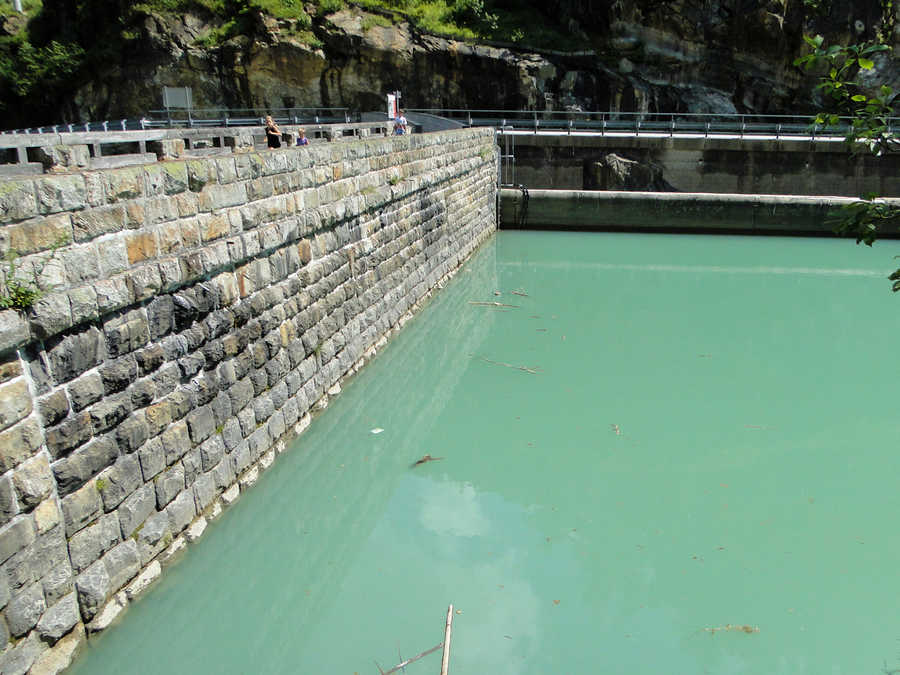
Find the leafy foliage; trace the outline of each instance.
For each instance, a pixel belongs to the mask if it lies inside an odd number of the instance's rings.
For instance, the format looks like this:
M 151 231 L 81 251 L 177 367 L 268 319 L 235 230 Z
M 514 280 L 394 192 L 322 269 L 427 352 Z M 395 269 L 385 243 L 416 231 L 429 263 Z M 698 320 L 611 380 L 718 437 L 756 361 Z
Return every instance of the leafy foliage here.
M 16 277 L 17 268 L 16 263 L 17 255 L 15 251 L 9 251 L 7 255 L 8 268 L 5 282 L 0 288 L 0 309 L 15 309 L 24 311 L 31 307 L 42 295 L 35 282 L 25 281 Z
M 890 102 L 893 96 L 892 88 L 883 84 L 875 94 L 870 94 L 862 87 L 857 79 L 861 71 L 871 71 L 875 65 L 873 58 L 877 53 L 890 51 L 890 46 L 873 42 L 850 45 L 834 45 L 823 47 L 824 37 L 818 35 L 814 37 L 803 36 L 805 41 L 813 49 L 810 53 L 795 60 L 794 64 L 808 70 L 824 66 L 825 72 L 817 86 L 832 102 L 835 112 L 820 112 L 815 119 L 815 124 L 839 125 L 841 120 L 838 111 L 850 117 L 846 137 L 853 151 L 863 148 L 876 155 L 889 151 L 897 142 L 889 130 L 888 119 L 892 113 Z
M 818 86 L 831 100 L 836 112 L 821 112 L 813 119 L 816 124 L 838 125 L 841 121 L 840 111 L 849 116 L 846 139 L 854 153 L 862 149 L 877 156 L 900 149 L 900 144 L 890 129 L 888 118 L 892 115 L 893 89 L 883 83 L 874 94 L 866 90 L 858 80 L 860 72 L 873 70 L 875 63 L 873 58 L 876 54 L 890 50 L 889 46 L 875 42 L 850 45 L 834 45 L 824 48 L 822 35 L 804 37 L 812 52 L 795 60 L 795 65 L 808 69 L 825 66 Z M 887 228 L 895 230 L 900 226 L 900 208 L 881 199 L 873 192 L 839 209 L 830 220 L 837 234 L 856 237 L 856 244 L 864 243 L 870 247 Z M 900 268 L 889 276 L 894 293 L 900 291 Z

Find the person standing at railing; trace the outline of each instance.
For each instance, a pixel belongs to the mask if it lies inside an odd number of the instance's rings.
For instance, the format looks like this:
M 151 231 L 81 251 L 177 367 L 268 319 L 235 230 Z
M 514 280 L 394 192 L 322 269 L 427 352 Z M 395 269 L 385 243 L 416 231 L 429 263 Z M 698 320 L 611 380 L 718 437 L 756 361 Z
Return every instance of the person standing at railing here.
M 265 130 L 268 148 L 272 149 L 281 148 L 281 130 L 270 115 L 265 116 Z
M 399 112 L 399 116 L 395 118 L 394 123 L 394 135 L 403 135 L 407 133 L 407 120 L 404 115 L 404 111 L 401 109 Z
M 297 134 L 298 132 L 298 137 L 296 143 L 297 146 L 302 146 L 309 145 L 309 139 L 305 135 L 305 128 L 299 128 Z

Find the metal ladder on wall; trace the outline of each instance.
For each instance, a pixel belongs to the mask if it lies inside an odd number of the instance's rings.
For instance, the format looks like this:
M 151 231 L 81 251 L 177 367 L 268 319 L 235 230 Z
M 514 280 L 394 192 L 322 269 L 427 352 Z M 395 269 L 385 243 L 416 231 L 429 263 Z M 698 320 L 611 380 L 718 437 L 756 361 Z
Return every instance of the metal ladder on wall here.
M 511 134 L 507 133 L 503 130 L 512 130 L 512 126 L 504 126 L 499 128 L 498 132 L 502 139 L 500 159 L 500 163 L 498 167 L 498 182 L 501 187 L 515 187 L 515 137 Z

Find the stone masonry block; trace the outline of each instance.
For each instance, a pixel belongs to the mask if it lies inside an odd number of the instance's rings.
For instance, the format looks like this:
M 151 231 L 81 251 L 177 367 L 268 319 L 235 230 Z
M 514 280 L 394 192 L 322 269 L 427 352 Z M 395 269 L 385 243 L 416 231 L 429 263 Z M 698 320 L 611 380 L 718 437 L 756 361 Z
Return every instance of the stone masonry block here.
M 201 513 L 212 504 L 218 494 L 215 477 L 212 471 L 199 475 L 193 486 L 193 491 L 197 513 Z
M 31 456 L 40 446 L 42 442 L 39 424 L 36 418 L 32 416 L 23 421 L 0 433 L 0 472 L 5 472 L 13 468 Z
M 121 453 L 128 454 L 132 453 L 141 448 L 149 436 L 149 428 L 145 420 L 145 416 L 143 412 L 139 412 L 131 415 L 120 423 L 116 428 L 114 433 L 115 439 Z
M 74 231 L 74 237 L 76 241 L 83 242 L 91 240 L 101 235 L 123 230 L 126 226 L 126 218 L 125 209 L 120 205 L 90 209 L 72 214 L 72 224 Z
M 112 361 L 108 361 L 101 365 L 99 372 L 103 385 L 103 390 L 106 395 L 113 394 L 124 390 L 133 382 L 137 379 L 138 372 L 136 359 L 131 354 Z
M 116 276 L 108 279 L 101 279 L 93 283 L 93 287 L 97 295 L 98 312 L 101 316 L 123 308 L 132 302 L 132 295 L 125 278 L 121 276 Z
M 57 488 L 60 496 L 64 496 L 82 487 L 89 479 L 114 462 L 119 453 L 114 439 L 109 437 L 100 437 L 68 456 L 55 462 L 52 467 L 57 483 Z
M 138 457 L 134 455 L 123 455 L 118 458 L 113 466 L 103 471 L 98 477 L 96 483 L 105 511 L 111 511 L 142 484 L 142 474 Z
M 76 573 L 87 568 L 122 540 L 119 520 L 115 513 L 105 515 L 96 522 L 71 536 L 68 542 L 69 558 Z
M 187 414 L 187 423 L 191 440 L 195 445 L 201 442 L 210 436 L 215 429 L 215 421 L 212 409 L 208 406 L 203 406 Z
M 110 580 L 110 587 L 115 591 L 121 588 L 140 571 L 141 563 L 139 548 L 137 541 L 129 538 L 108 552 L 103 558 Z
M 30 414 L 33 408 L 32 399 L 25 380 L 21 379 L 0 386 L 0 431 L 7 429 Z
M 50 606 L 56 602 L 74 589 L 74 582 L 72 570 L 69 561 L 65 561 L 64 563 L 56 566 L 42 578 L 42 583 L 46 600 Z
M 186 454 L 193 445 L 189 435 L 187 422 L 180 420 L 168 428 L 161 436 L 162 447 L 165 454 L 165 461 L 167 465 L 171 465 Z
M 18 311 L 10 309 L 11 310 L 0 311 L 0 353 L 7 352 L 24 343 L 30 339 L 30 330 L 27 322 Z
M 87 205 L 87 192 L 84 177 L 80 173 L 70 175 L 47 176 L 37 180 L 37 192 L 39 203 L 39 208 L 42 213 L 54 213 L 64 211 L 84 209 Z
M 70 381 L 82 373 L 95 366 L 101 361 L 103 353 L 103 346 L 100 331 L 93 326 L 89 326 L 60 340 L 54 341 L 48 350 L 51 371 L 54 382 L 58 384 Z
M 117 425 L 128 416 L 132 409 L 130 396 L 123 394 L 111 396 L 105 398 L 91 407 L 90 412 L 92 424 L 96 434 L 105 431 Z
M 53 478 L 48 460 L 45 454 L 41 454 L 20 465 L 12 477 L 20 502 L 24 508 L 30 510 L 36 506 L 51 493 L 53 486 Z
M 170 531 L 174 534 L 180 533 L 187 527 L 197 514 L 196 506 L 193 491 L 190 489 L 186 489 L 179 494 L 169 505 L 166 510 L 169 520 Z
M 0 184 L 0 221 L 7 222 L 25 219 L 37 215 L 37 200 L 33 180 L 22 181 L 10 180 Z
M 77 412 L 87 407 L 91 404 L 101 399 L 104 394 L 104 387 L 99 372 L 90 372 L 78 378 L 70 383 L 67 388 L 73 410 Z
M 13 595 L 6 609 L 6 621 L 12 635 L 18 637 L 23 635 L 36 625 L 46 607 L 41 584 L 35 582 Z
M 63 498 L 61 502 L 67 536 L 72 536 L 100 515 L 102 511 L 102 502 L 95 482 L 91 481 L 71 494 Z
M 26 548 L 35 540 L 35 534 L 33 520 L 30 516 L 19 516 L 9 524 L 0 529 L 0 563 L 6 562 L 10 557 Z
M 172 535 L 169 525 L 169 518 L 166 512 L 159 512 L 153 514 L 146 519 L 137 533 L 137 540 L 140 551 L 142 564 L 145 565 L 171 543 Z
M 71 303 L 67 294 L 63 292 L 44 295 L 37 299 L 29 311 L 29 320 L 30 328 L 38 338 L 48 338 L 66 330 L 73 325 Z
M 68 291 L 66 294 L 71 308 L 72 324 L 76 326 L 89 321 L 95 321 L 99 319 L 99 310 L 96 291 L 90 286 L 84 286 Z
M 92 619 L 106 601 L 111 591 L 110 579 L 105 565 L 102 560 L 98 560 L 76 578 L 75 585 L 78 592 L 78 598 L 82 616 L 87 620 Z
M 90 415 L 87 411 L 68 418 L 61 424 L 46 431 L 46 440 L 48 449 L 53 458 L 57 459 L 86 442 L 93 436 Z
M 52 643 L 56 642 L 73 628 L 80 618 L 76 594 L 73 592 L 66 595 L 44 613 L 37 625 L 38 632 L 42 638 Z
M 222 434 L 215 434 L 204 442 L 200 447 L 201 470 L 207 472 L 216 466 L 222 459 L 225 454 L 225 445 Z
M 121 531 L 123 538 L 131 537 L 146 519 L 155 512 L 156 498 L 153 483 L 148 483 L 142 486 L 123 501 L 117 510 Z
M 157 507 L 161 510 L 169 504 L 185 487 L 184 474 L 184 469 L 181 463 L 175 465 L 157 477 L 154 482 L 156 493 Z
M 140 461 L 143 478 L 145 482 L 148 481 L 161 472 L 166 466 L 165 452 L 161 438 L 156 437 L 150 440 L 143 445 L 137 453 Z
M 0 477 L 0 525 L 4 525 L 10 521 L 19 511 L 19 509 L 13 484 L 10 476 L 6 475 Z

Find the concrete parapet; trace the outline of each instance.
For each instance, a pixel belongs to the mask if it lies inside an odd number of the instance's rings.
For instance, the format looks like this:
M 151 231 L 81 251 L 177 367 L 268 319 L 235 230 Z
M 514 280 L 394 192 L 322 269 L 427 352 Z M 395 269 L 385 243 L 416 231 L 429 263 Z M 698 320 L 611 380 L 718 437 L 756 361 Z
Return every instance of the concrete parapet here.
M 139 166 L 22 178 L 0 183 L 0 253 L 18 252 L 13 277 L 41 294 L 27 310 L 0 310 L 0 670 L 24 671 L 68 656 L 85 631 L 102 630 L 151 581 L 180 547 L 202 535 L 203 526 L 268 469 L 288 438 L 304 429 L 311 409 L 373 353 L 372 346 L 398 329 L 415 306 L 496 228 L 496 147 L 491 129 L 458 131 L 161 162 Z
M 766 234 L 812 234 L 834 236 L 830 217 L 837 209 L 856 200 L 842 197 L 824 197 L 695 193 L 674 193 L 503 189 L 500 195 L 500 220 L 502 229 L 533 228 L 554 228 L 591 230 L 756 232 Z M 899 199 L 886 201 L 900 205 Z

